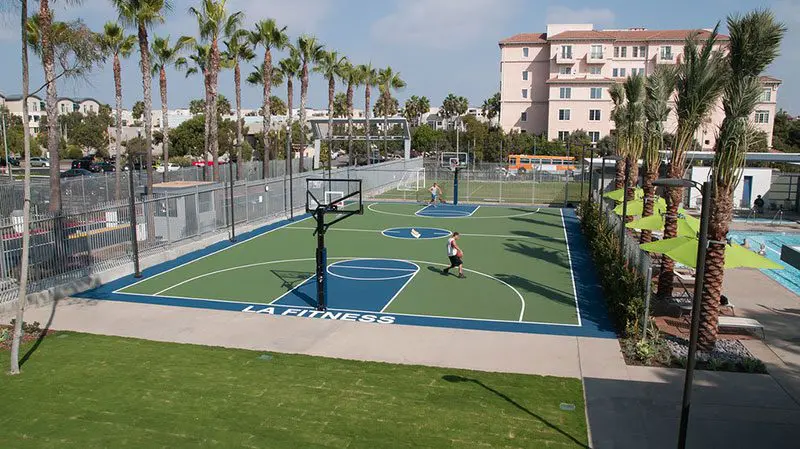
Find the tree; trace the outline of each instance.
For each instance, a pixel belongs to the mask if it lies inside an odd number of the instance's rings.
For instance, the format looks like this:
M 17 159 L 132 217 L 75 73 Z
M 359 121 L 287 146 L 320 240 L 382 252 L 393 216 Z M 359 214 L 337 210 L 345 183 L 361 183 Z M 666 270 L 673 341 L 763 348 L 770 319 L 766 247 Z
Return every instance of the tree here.
M 750 121 L 750 117 L 759 101 L 763 90 L 759 77 L 762 71 L 777 58 L 782 38 L 786 31 L 785 26 L 777 22 L 771 11 L 758 10 L 741 16 L 728 16 L 727 23 L 730 34 L 729 49 L 726 59 L 730 75 L 726 82 L 722 101 L 725 116 L 719 130 L 710 179 L 712 183 L 711 213 L 708 231 L 709 245 L 705 261 L 704 285 L 700 318 L 699 346 L 706 351 L 712 351 L 717 340 L 720 297 L 724 278 L 725 244 L 733 212 L 733 193 L 741 178 L 747 152 L 757 140 L 757 130 Z
M 439 113 L 448 125 L 451 118 L 462 116 L 468 110 L 468 100 L 462 96 L 457 96 L 451 93 L 443 100 Z
M 371 88 L 378 85 L 378 75 L 376 70 L 370 63 L 365 65 L 359 65 L 357 69 L 360 73 L 361 81 L 365 88 L 365 106 L 364 110 L 365 118 L 365 136 L 367 152 L 370 153 L 372 149 L 370 141 L 371 127 L 370 115 L 371 111 L 370 107 L 371 93 Z M 367 157 L 368 164 L 371 158 Z
M 355 165 L 356 158 L 353 152 L 353 125 L 354 103 L 354 92 L 355 88 L 361 85 L 363 81 L 363 73 L 360 69 L 349 62 L 347 62 L 341 70 L 343 81 L 347 84 L 345 99 L 346 114 L 348 121 L 347 127 L 348 139 L 348 162 L 350 166 Z
M 398 90 L 403 88 L 407 85 L 401 78 L 399 72 L 395 72 L 391 67 L 387 67 L 379 71 L 378 76 L 378 82 L 383 102 L 383 106 L 382 110 L 384 114 L 384 152 L 387 153 L 388 135 L 389 128 L 388 123 L 388 118 L 391 111 L 391 115 L 395 115 L 399 107 L 398 101 L 392 97 L 392 90 Z
M 111 56 L 113 59 L 113 72 L 115 89 L 116 111 L 116 117 L 115 126 L 116 130 L 115 141 L 115 199 L 119 201 L 121 192 L 121 173 L 122 169 L 121 162 L 122 116 L 122 86 L 120 58 L 125 58 L 129 57 L 133 50 L 136 43 L 136 37 L 132 35 L 126 35 L 123 28 L 114 22 L 107 22 L 104 26 L 104 31 L 100 38 L 100 45 L 106 56 Z
M 219 181 L 219 168 L 218 159 L 220 147 L 219 140 L 218 115 L 212 112 L 217 110 L 218 102 L 218 76 L 221 66 L 221 57 L 219 47 L 219 37 L 232 35 L 234 31 L 240 27 L 243 15 L 240 11 L 229 15 L 226 6 L 227 0 L 201 0 L 201 8 L 190 7 L 189 12 L 195 16 L 198 25 L 200 37 L 209 43 L 207 74 L 207 85 L 206 114 L 209 118 L 208 125 L 209 148 L 213 162 L 212 175 L 214 181 Z M 228 109 L 230 114 L 230 105 Z
M 83 148 L 95 150 L 95 153 L 102 156 L 107 156 L 108 138 L 108 129 L 113 123 L 113 118 L 105 111 L 101 114 L 90 112 L 84 115 L 78 112 L 71 113 L 68 117 L 72 117 L 77 116 L 78 120 L 70 128 L 69 139 L 69 143 Z
M 169 136 L 172 149 L 172 154 L 176 156 L 204 156 L 205 140 L 205 118 L 201 115 L 195 115 L 190 119 L 182 123 L 175 128 Z
M 207 160 L 209 153 L 209 145 L 210 119 L 207 107 L 209 103 L 209 88 L 210 46 L 201 44 L 194 42 L 192 46 L 193 53 L 189 55 L 189 59 L 194 66 L 188 68 L 185 75 L 188 77 L 194 74 L 201 74 L 203 78 L 204 90 L 204 100 L 194 100 L 190 101 L 190 113 L 195 115 L 202 114 L 204 118 L 204 138 L 203 161 Z
M 314 71 L 321 74 L 328 82 L 328 150 L 324 154 L 325 160 L 327 163 L 327 168 L 330 173 L 331 167 L 331 158 L 333 129 L 335 82 L 336 78 L 340 77 L 347 61 L 346 56 L 341 56 L 335 51 L 323 51 L 314 68 Z M 320 160 L 322 160 L 323 154 L 320 154 Z
M 377 116 L 388 117 L 396 114 L 399 110 L 399 102 L 396 98 L 392 97 L 388 97 L 385 95 L 381 94 L 373 109 L 373 113 Z
M 136 101 L 133 106 L 132 109 L 132 116 L 135 120 L 139 120 L 143 117 L 145 109 L 143 101 Z
M 270 111 L 273 116 L 283 116 L 287 115 L 287 106 L 285 102 L 278 96 L 272 95 L 270 99 L 271 106 Z
M 426 124 L 413 128 L 411 137 L 412 143 L 412 148 L 419 152 L 426 152 L 434 150 L 435 143 L 440 137 L 438 132 Z
M 624 109 L 626 130 L 623 134 L 626 140 L 626 163 L 629 174 L 629 181 L 626 187 L 625 198 L 629 201 L 635 200 L 635 189 L 638 183 L 638 161 L 641 156 L 644 144 L 645 126 L 644 97 L 645 99 L 645 77 L 641 74 L 636 74 L 627 78 L 623 84 L 625 91 L 626 105 Z M 626 216 L 625 221 L 633 221 L 633 216 Z
M 23 126 L 24 154 L 25 162 L 23 186 L 23 220 L 22 247 L 20 263 L 19 291 L 10 354 L 10 375 L 16 375 L 20 374 L 19 359 L 19 354 L 23 333 L 24 314 L 27 304 L 27 292 L 30 246 L 30 205 L 31 201 L 30 186 L 30 136 L 28 126 Z M 29 123 L 28 105 L 29 89 L 29 65 L 27 47 L 28 39 L 26 26 L 28 18 L 27 2 L 21 1 L 21 8 L 22 86 L 22 123 Z
M 430 111 L 430 101 L 426 96 L 418 97 L 414 95 L 407 99 L 404 105 L 404 109 L 403 114 L 405 117 L 413 127 L 420 126 L 420 122 L 421 116 Z
M 347 99 L 346 93 L 339 92 L 341 93 L 336 93 L 333 103 L 333 116 L 336 118 L 346 118 L 348 114 L 348 110 Z
M 491 122 L 497 117 L 499 116 L 501 105 L 501 96 L 499 92 L 496 92 L 493 96 L 486 100 L 484 102 L 482 106 L 482 112 L 487 119 Z
M 616 132 L 614 136 L 615 154 L 620 158 L 616 161 L 614 189 L 618 190 L 624 187 L 624 175 L 627 161 L 625 157 L 626 153 L 625 142 L 626 144 L 625 132 L 627 128 L 626 120 L 628 115 L 625 112 L 625 88 L 620 84 L 615 84 L 608 90 L 613 104 L 613 108 L 611 114 L 611 118 L 615 125 Z
M 686 153 L 693 141 L 697 130 L 707 120 L 724 89 L 728 72 L 728 66 L 722 53 L 716 50 L 719 23 L 704 42 L 701 46 L 698 42 L 698 34 L 694 33 L 687 38 L 684 45 L 683 60 L 679 65 L 676 80 L 676 97 L 675 110 L 677 117 L 677 125 L 668 172 L 668 178 L 683 179 L 686 162 Z M 678 208 L 683 198 L 683 188 L 666 188 L 667 211 L 665 218 L 664 239 L 677 237 L 677 226 Z M 671 297 L 674 283 L 674 261 L 664 256 L 658 286 L 658 295 L 663 298 Z
M 268 135 L 271 125 L 271 96 L 273 70 L 272 55 L 272 49 L 281 50 L 285 48 L 289 45 L 289 39 L 286 33 L 286 27 L 281 27 L 277 25 L 274 19 L 267 19 L 257 22 L 254 30 L 250 32 L 250 41 L 255 49 L 259 46 L 264 47 L 264 57 L 261 69 L 263 90 L 262 95 L 262 138 L 264 146 L 263 152 L 264 156 L 262 159 L 263 165 L 262 177 L 265 179 L 269 177 L 269 158 L 270 150 L 269 146 L 270 142 Z
M 205 113 L 205 100 L 201 99 L 195 99 L 190 101 L 189 110 L 191 115 L 197 115 Z
M 242 145 L 244 141 L 242 126 L 243 126 L 241 114 L 241 74 L 240 61 L 252 61 L 256 57 L 247 39 L 250 34 L 245 30 L 238 29 L 233 32 L 224 43 L 226 47 L 224 57 L 228 60 L 232 62 L 234 71 L 235 98 L 236 106 L 236 116 L 237 142 L 239 142 L 237 157 L 237 177 L 243 173 L 244 163 L 242 152 Z
M 301 98 L 300 111 L 301 147 L 301 156 L 299 162 L 299 171 L 304 172 L 304 162 L 303 153 L 305 149 L 307 136 L 304 131 L 306 128 L 306 110 L 308 86 L 309 63 L 316 63 L 321 57 L 324 51 L 324 46 L 318 42 L 316 38 L 312 36 L 303 35 L 298 38 L 296 47 L 301 63 Z
M 154 57 L 154 62 L 152 68 L 152 72 L 154 76 L 158 73 L 160 90 L 162 115 L 161 124 L 161 128 L 163 143 L 163 155 L 162 159 L 164 164 L 169 163 L 169 134 L 168 111 L 167 85 L 166 68 L 173 65 L 176 69 L 181 69 L 187 65 L 187 60 L 179 54 L 184 47 L 191 42 L 191 38 L 181 37 L 174 45 L 170 44 L 169 37 L 164 38 L 158 37 L 154 39 L 151 50 Z M 166 183 L 168 175 L 168 170 L 164 170 L 162 179 Z
M 613 154 L 615 147 L 614 138 L 610 135 L 606 135 L 598 141 L 596 147 L 600 156 L 607 156 Z
M 291 151 L 291 143 L 293 140 L 294 129 L 292 108 L 293 104 L 293 83 L 300 72 L 301 63 L 299 53 L 295 48 L 290 46 L 289 56 L 278 63 L 278 71 L 285 80 L 287 87 L 287 104 L 288 128 L 292 133 L 287 132 L 286 138 L 289 140 L 288 145 L 286 145 L 287 151 Z M 285 155 L 286 163 L 286 173 L 290 172 L 289 171 L 292 157 L 290 152 Z M 299 125 L 298 128 L 298 133 L 301 133 Z
M 643 178 L 644 206 L 642 216 L 647 217 L 654 213 L 655 189 L 653 182 L 658 176 L 658 172 L 661 162 L 660 152 L 664 149 L 664 123 L 667 119 L 670 111 L 668 103 L 675 86 L 675 71 L 672 67 L 665 65 L 659 65 L 653 74 L 649 75 L 646 84 L 646 92 L 644 110 L 646 122 L 645 127 L 645 140 L 643 152 L 643 167 L 645 172 Z M 652 232 L 648 230 L 642 230 L 640 236 L 640 243 L 646 243 L 652 241 Z
M 779 110 L 774 119 L 773 136 L 773 147 L 777 150 L 785 152 L 800 152 L 800 120 L 792 119 L 786 111 L 781 109 Z
M 84 76 L 102 57 L 96 35 L 80 22 L 67 23 L 61 22 L 54 22 L 49 0 L 40 0 L 39 13 L 26 20 L 26 42 L 41 59 L 45 77 L 45 84 L 39 90 L 46 89 L 46 112 L 48 117 L 54 118 L 58 117 L 57 104 L 58 100 L 56 80 L 63 77 L 71 78 Z M 60 166 L 58 148 L 57 120 L 53 119 L 48 122 L 48 133 L 47 148 L 51 161 L 50 170 L 50 196 L 49 211 L 60 214 L 61 206 Z
M 171 9 L 171 3 L 167 0 L 110 0 L 119 13 L 120 22 L 126 26 L 136 28 L 140 54 L 140 67 L 142 74 L 144 118 L 144 125 L 146 152 L 145 159 L 147 174 L 147 192 L 150 193 L 154 182 L 152 152 L 152 94 L 151 90 L 152 72 L 148 34 L 148 29 L 156 24 L 164 22 L 164 12 Z

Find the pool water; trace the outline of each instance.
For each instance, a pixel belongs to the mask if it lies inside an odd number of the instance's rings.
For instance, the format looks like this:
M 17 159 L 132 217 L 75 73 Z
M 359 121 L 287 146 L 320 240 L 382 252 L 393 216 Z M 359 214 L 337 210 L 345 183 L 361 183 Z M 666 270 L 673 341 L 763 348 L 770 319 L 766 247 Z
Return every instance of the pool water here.
M 784 245 L 793 246 L 800 246 L 800 234 L 760 232 L 745 232 L 736 231 L 728 233 L 728 237 L 732 239 L 737 243 L 742 244 L 745 237 L 748 241 L 751 249 L 758 250 L 761 244 L 765 244 L 767 251 L 766 257 L 784 266 L 785 270 L 761 270 L 767 275 L 782 285 L 796 294 L 800 296 L 800 270 L 793 267 L 780 260 L 781 247 Z

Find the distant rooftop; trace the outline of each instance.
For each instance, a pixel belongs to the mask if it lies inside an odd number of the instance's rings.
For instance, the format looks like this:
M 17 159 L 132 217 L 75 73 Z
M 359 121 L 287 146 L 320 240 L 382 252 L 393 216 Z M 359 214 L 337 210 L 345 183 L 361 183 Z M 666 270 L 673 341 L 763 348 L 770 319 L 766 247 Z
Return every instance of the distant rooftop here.
M 697 32 L 699 39 L 706 39 L 711 35 L 711 31 L 706 29 L 655 30 L 650 30 L 638 27 L 622 30 L 565 30 L 551 36 L 546 33 L 520 33 L 500 41 L 499 45 L 510 44 L 520 44 L 524 43 L 539 44 L 551 41 L 558 41 L 579 40 L 635 42 L 642 41 L 682 41 L 692 34 Z M 730 37 L 720 34 L 717 38 L 722 41 L 727 41 Z

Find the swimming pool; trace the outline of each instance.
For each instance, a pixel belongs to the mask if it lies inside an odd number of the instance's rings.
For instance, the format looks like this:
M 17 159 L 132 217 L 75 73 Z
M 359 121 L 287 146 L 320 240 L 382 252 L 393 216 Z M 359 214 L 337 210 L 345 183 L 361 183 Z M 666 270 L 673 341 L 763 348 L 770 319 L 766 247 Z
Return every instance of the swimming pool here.
M 784 266 L 785 270 L 761 270 L 767 275 L 798 295 L 800 295 L 800 270 L 790 266 L 779 259 L 782 245 L 795 246 L 800 246 L 800 234 L 796 234 L 773 232 L 749 232 L 733 231 L 728 234 L 729 238 L 740 244 L 746 238 L 752 248 L 757 250 L 762 243 L 766 245 L 767 252 L 766 256 L 770 259 Z

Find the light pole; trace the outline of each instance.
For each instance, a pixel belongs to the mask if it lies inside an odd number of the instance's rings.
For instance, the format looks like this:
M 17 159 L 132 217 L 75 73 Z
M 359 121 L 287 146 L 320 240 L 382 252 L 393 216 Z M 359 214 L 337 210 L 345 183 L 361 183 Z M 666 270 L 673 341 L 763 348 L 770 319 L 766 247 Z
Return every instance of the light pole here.
M 236 242 L 235 223 L 234 198 L 234 179 L 233 166 L 237 161 L 236 155 L 230 156 L 230 154 L 228 159 L 229 171 L 230 195 L 230 205 L 231 227 L 231 235 L 230 242 Z M 235 153 L 237 156 L 240 152 L 241 143 L 236 139 L 234 145 Z
M 683 391 L 678 445 L 678 449 L 685 449 L 691 403 L 691 394 L 696 358 L 697 344 L 699 331 L 700 315 L 706 256 L 708 243 L 708 232 L 712 184 L 707 181 L 702 184 L 688 179 L 669 179 L 655 180 L 653 186 L 659 186 L 677 188 L 687 188 L 696 187 L 702 194 L 702 205 L 700 221 L 700 229 L 695 272 L 695 281 L 691 317 L 690 335 L 684 386 Z

